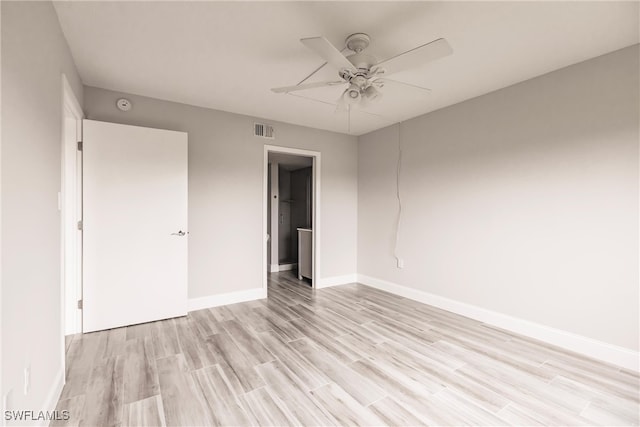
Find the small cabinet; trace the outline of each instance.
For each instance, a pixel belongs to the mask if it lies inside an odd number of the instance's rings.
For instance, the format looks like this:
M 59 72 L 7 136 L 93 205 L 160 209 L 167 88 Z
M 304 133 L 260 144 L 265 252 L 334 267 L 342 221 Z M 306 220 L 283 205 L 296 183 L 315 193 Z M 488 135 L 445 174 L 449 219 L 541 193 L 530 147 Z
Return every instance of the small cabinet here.
M 298 228 L 298 277 L 301 281 L 303 277 L 305 278 L 312 279 L 313 274 L 312 263 L 312 242 L 313 238 L 311 229 L 302 228 Z

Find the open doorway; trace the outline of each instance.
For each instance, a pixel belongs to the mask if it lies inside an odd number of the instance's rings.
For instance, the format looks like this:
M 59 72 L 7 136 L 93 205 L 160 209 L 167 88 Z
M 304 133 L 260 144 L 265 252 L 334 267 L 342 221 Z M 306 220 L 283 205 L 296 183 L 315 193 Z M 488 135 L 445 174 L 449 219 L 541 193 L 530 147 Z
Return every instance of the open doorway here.
M 264 261 L 263 265 L 264 279 L 263 286 L 266 287 L 268 274 L 283 272 L 296 279 L 301 286 L 316 287 L 319 264 L 319 181 L 320 153 L 311 151 L 272 146 L 265 146 L 264 207 L 264 226 L 266 241 L 264 248 Z

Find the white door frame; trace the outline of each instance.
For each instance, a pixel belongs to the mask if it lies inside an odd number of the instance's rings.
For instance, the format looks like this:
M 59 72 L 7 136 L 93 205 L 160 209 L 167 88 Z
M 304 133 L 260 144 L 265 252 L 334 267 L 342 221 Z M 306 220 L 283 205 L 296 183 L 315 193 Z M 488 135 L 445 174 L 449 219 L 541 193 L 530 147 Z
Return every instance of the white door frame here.
M 268 267 L 267 252 L 268 237 L 267 232 L 268 182 L 268 156 L 269 152 L 283 153 L 308 157 L 313 158 L 312 171 L 313 203 L 312 234 L 313 240 L 312 245 L 313 249 L 312 268 L 312 288 L 318 287 L 320 276 L 321 254 L 321 218 L 320 214 L 321 194 L 321 152 L 273 145 L 264 145 L 264 151 L 263 178 L 263 236 L 262 240 L 263 258 L 262 265 L 263 281 L 262 286 L 266 294 L 267 288 L 267 271 Z
M 77 301 L 82 298 L 81 267 L 82 241 L 81 232 L 77 228 L 77 221 L 81 221 L 81 198 L 82 174 L 81 153 L 77 148 L 78 141 L 82 141 L 82 120 L 84 116 L 82 109 L 65 75 L 62 74 L 61 161 L 61 190 L 59 194 L 59 207 L 61 214 L 61 321 L 63 360 L 65 348 L 65 335 L 82 332 L 82 321 L 81 310 L 77 308 Z M 68 120 L 75 121 L 74 131 L 68 132 Z

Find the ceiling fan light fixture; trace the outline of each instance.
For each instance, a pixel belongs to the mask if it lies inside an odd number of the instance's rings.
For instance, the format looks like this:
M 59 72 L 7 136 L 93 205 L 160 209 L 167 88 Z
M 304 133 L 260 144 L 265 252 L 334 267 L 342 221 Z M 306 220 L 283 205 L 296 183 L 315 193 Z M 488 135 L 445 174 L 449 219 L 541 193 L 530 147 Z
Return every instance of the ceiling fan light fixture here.
M 382 95 L 380 91 L 373 85 L 369 85 L 363 92 L 364 97 L 369 101 L 372 101 L 379 100 Z
M 344 99 L 347 104 L 353 104 L 359 102 L 361 98 L 360 89 L 357 85 L 352 84 L 345 92 L 343 96 Z

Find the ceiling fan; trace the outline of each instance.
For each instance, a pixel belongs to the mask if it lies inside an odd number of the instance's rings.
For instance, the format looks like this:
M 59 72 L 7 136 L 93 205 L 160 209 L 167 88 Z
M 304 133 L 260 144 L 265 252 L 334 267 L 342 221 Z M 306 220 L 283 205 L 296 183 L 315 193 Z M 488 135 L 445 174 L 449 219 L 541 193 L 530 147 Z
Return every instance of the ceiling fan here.
M 346 56 L 323 36 L 300 39 L 304 45 L 316 53 L 326 61 L 323 65 L 296 85 L 270 89 L 276 93 L 287 93 L 321 87 L 348 85 L 337 102 L 337 111 L 349 110 L 354 105 L 364 107 L 373 101 L 380 99 L 382 94 L 380 90 L 386 82 L 400 83 L 417 89 L 430 90 L 421 87 L 388 79 L 387 76 L 450 55 L 453 51 L 445 39 L 440 38 L 384 60 L 380 61 L 375 57 L 365 52 L 370 43 L 370 37 L 363 33 L 356 33 L 346 37 L 344 48 L 354 52 Z M 339 80 L 301 84 L 326 64 L 338 69 Z

